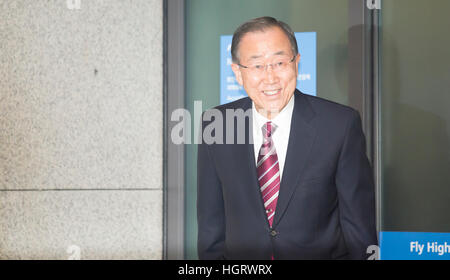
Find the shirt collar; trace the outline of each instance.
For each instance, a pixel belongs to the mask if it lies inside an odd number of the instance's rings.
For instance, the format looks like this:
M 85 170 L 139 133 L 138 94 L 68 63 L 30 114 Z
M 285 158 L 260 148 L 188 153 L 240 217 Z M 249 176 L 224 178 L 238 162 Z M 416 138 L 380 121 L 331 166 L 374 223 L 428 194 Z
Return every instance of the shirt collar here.
M 288 103 L 287 104 L 276 117 L 271 120 L 262 115 L 256 110 L 254 102 L 252 102 L 252 112 L 254 121 L 254 125 L 260 129 L 266 122 L 270 121 L 276 125 L 277 127 L 282 129 L 286 127 L 286 126 L 290 127 L 290 124 L 294 107 L 294 97 L 295 93 L 294 95 L 292 95 Z

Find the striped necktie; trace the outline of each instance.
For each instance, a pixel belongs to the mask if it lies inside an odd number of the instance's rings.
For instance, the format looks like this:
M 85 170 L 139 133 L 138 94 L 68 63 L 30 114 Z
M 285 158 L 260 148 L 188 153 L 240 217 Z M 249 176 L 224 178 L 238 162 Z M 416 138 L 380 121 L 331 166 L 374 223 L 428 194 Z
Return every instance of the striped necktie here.
M 263 142 L 259 152 L 257 164 L 257 172 L 260 189 L 264 203 L 265 208 L 270 227 L 272 227 L 279 192 L 280 182 L 280 173 L 278 159 L 274 143 L 273 142 L 272 135 L 276 129 L 276 125 L 269 121 L 262 126 Z

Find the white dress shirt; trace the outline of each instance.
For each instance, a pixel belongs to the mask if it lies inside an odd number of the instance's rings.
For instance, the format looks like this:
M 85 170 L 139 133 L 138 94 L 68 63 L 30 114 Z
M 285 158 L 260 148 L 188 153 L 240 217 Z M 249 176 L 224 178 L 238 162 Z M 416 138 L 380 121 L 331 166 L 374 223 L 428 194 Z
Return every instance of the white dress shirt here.
M 280 181 L 282 177 L 287 151 L 290 132 L 292 115 L 294 107 L 294 94 L 288 103 L 281 111 L 276 117 L 270 120 L 265 117 L 258 112 L 257 111 L 253 102 L 252 103 L 253 129 L 253 138 L 255 159 L 255 163 L 257 163 L 259 151 L 263 142 L 262 128 L 265 123 L 269 121 L 275 124 L 277 128 L 273 134 L 272 137 L 275 147 L 277 154 L 279 164 L 280 174 Z

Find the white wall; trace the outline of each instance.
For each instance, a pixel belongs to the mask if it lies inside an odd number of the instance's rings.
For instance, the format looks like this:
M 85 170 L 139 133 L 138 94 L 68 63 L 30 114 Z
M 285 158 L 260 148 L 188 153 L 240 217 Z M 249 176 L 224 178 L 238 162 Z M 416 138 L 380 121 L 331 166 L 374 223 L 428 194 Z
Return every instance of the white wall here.
M 0 259 L 66 259 L 74 254 L 66 250 L 72 245 L 80 249 L 80 259 L 158 259 L 162 257 L 162 24 L 162 0 L 0 0 Z

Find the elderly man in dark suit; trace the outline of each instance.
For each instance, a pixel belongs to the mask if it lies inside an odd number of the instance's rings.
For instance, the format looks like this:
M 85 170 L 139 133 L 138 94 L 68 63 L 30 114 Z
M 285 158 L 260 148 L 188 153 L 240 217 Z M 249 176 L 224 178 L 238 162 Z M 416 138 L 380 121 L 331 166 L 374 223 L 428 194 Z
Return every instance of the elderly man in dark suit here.
M 365 140 L 359 115 L 354 109 L 316 97 L 303 94 L 296 87 L 300 56 L 294 34 L 287 24 L 270 17 L 261 17 L 242 24 L 234 33 L 232 44 L 232 68 L 239 83 L 243 86 L 249 97 L 213 109 L 222 114 L 223 132 L 215 131 L 215 137 L 222 136 L 225 141 L 203 141 L 198 147 L 198 251 L 200 259 L 366 259 L 368 246 L 377 244 L 375 221 L 375 206 L 373 176 L 365 151 Z M 235 118 L 230 124 L 228 115 L 237 110 L 248 112 L 243 119 Z M 236 143 L 240 128 L 244 127 L 244 143 Z M 203 117 L 202 128 L 208 127 L 212 122 Z

